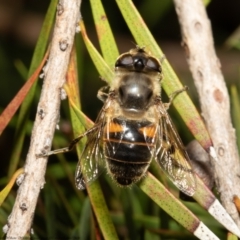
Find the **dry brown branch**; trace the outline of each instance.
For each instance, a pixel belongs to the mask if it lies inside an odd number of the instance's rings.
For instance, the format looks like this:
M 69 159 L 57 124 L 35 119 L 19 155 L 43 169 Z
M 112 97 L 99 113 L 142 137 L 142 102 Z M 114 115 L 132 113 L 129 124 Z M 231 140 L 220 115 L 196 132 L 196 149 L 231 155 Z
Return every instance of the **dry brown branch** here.
M 9 216 L 7 239 L 22 239 L 30 231 L 33 219 L 38 196 L 45 183 L 45 178 L 44 180 L 47 162 L 47 158 L 37 158 L 36 154 L 40 154 L 43 150 L 47 151 L 51 146 L 53 136 L 58 119 L 60 102 L 60 92 L 65 80 L 70 54 L 74 39 L 76 29 L 76 25 L 79 19 L 80 12 L 80 4 L 81 0 L 60 0 L 58 6 L 56 20 L 48 63 L 45 72 L 45 77 L 42 91 L 38 107 L 35 121 L 32 133 L 31 142 L 24 169 L 25 173 L 25 178 L 20 186 L 14 206 L 10 218 Z
M 202 0 L 174 0 L 177 14 L 180 22 L 184 47 L 186 51 L 188 63 L 190 67 L 199 96 L 201 105 L 202 114 L 206 123 L 209 132 L 212 138 L 217 157 L 211 161 L 214 171 L 215 182 L 223 205 L 238 225 L 240 227 L 239 215 L 233 202 L 233 195 L 240 196 L 240 180 L 239 176 L 240 172 L 239 159 L 236 143 L 235 131 L 232 126 L 230 112 L 229 97 L 224 79 L 220 69 L 220 62 L 216 55 L 214 47 L 210 22 L 207 16 L 205 8 Z

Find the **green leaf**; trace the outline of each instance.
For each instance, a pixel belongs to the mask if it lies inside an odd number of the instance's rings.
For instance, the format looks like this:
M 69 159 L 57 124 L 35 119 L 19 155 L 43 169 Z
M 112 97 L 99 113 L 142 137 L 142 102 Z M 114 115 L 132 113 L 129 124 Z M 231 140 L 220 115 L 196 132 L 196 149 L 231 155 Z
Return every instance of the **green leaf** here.
M 156 203 L 173 218 L 189 231 L 193 233 L 196 228 L 196 227 L 200 222 L 200 220 L 189 210 L 175 197 L 152 175 L 149 172 L 146 177 L 138 184 L 141 189 Z
M 90 198 L 85 198 L 83 205 L 81 216 L 79 227 L 79 235 L 80 239 L 85 240 L 89 239 L 90 231 L 91 212 L 91 205 L 89 199 Z
M 233 235 L 235 234 L 229 233 L 228 232 L 227 239 L 228 240 L 238 240 L 237 236 Z
M 117 46 L 110 28 L 107 18 L 106 14 L 102 5 L 101 0 L 92 0 L 90 1 L 91 5 L 94 19 L 94 21 L 98 36 L 98 38 L 102 52 L 105 61 L 112 69 L 115 64 L 116 58 L 117 58 L 119 54 Z
M 98 182 L 98 179 L 89 186 L 87 186 L 87 189 L 89 197 L 101 230 L 104 237 L 104 239 L 118 239 L 117 235 L 110 216 L 102 191 Z M 85 131 L 84 126 L 79 124 L 79 119 L 75 113 L 76 111 L 71 107 L 71 103 L 78 108 L 80 105 L 77 78 L 78 74 L 77 73 L 75 53 L 75 48 L 73 48 L 71 55 L 68 73 L 67 76 L 67 84 L 68 90 L 71 94 L 68 95 L 70 99 L 70 113 L 75 137 L 81 133 Z M 84 146 L 84 142 L 80 140 L 80 144 L 77 145 L 78 158 L 80 158 L 82 150 Z
M 86 46 L 89 53 L 98 71 L 103 79 L 109 83 L 111 82 L 114 76 L 113 72 L 106 62 L 105 62 L 101 56 L 95 48 L 89 39 L 87 35 L 85 27 L 83 21 L 81 20 L 79 24 L 80 24 L 81 33 Z
M 237 140 L 238 149 L 240 152 L 240 124 L 239 126 L 240 118 L 240 104 L 239 95 L 236 86 L 231 86 L 230 90 L 231 94 L 232 112 L 232 114 L 233 124 L 236 130 L 236 134 Z
M 24 173 L 24 169 L 22 168 L 21 168 L 17 170 L 12 177 L 9 182 L 6 186 L 0 193 L 0 207 L 8 195 L 12 188 L 16 180 L 20 174 Z

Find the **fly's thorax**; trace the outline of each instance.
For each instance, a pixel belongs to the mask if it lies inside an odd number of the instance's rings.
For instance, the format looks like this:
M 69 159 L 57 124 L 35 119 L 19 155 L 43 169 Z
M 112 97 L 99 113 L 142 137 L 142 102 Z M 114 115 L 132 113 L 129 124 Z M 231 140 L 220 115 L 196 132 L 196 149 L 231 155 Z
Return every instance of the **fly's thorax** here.
M 150 87 L 151 87 L 153 92 L 153 95 L 156 96 L 161 92 L 161 87 L 160 83 L 161 83 L 162 74 L 158 72 L 147 72 L 129 71 L 128 69 L 120 68 L 116 68 L 115 71 L 115 75 L 110 87 L 112 90 L 116 90 L 119 89 L 120 85 L 124 83 L 126 80 L 126 78 L 131 78 L 135 79 L 136 83 L 143 84 L 147 84 L 150 82 L 149 88 Z M 143 83 L 144 79 L 147 82 Z M 139 82 L 138 80 L 139 77 Z
M 158 112 L 155 104 L 151 104 L 148 108 L 140 111 L 128 111 L 122 107 L 122 106 L 118 100 L 114 98 L 115 99 L 111 99 L 109 106 L 106 108 L 105 109 L 105 117 L 106 121 L 108 121 L 114 118 L 124 118 L 130 120 L 139 121 L 139 120 L 152 122 L 153 123 L 158 124 Z
M 132 71 L 132 72 L 121 70 L 122 71 L 117 71 L 111 89 L 113 89 L 115 93 L 115 99 L 118 103 L 124 114 L 130 117 L 137 118 L 143 117 L 148 109 L 154 104 L 154 100 L 160 93 L 160 83 L 158 77 L 158 73 L 145 73 Z

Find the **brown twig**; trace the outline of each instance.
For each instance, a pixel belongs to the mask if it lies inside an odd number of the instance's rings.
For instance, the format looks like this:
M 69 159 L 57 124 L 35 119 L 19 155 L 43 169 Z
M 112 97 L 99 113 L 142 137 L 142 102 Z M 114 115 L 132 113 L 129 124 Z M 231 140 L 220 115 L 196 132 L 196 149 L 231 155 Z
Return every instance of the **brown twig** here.
M 32 133 L 31 142 L 24 169 L 25 177 L 19 188 L 18 194 L 10 218 L 9 216 L 7 239 L 22 239 L 26 234 L 30 234 L 30 231 L 33 219 L 38 196 L 45 183 L 44 175 L 46 170 L 47 160 L 46 158 L 38 158 L 35 156 L 43 151 L 48 151 L 50 148 L 55 128 L 58 120 L 60 103 L 60 91 L 64 84 L 70 55 L 79 18 L 80 13 L 79 11 L 81 0 L 60 0 L 58 5 L 55 25 L 48 63 L 44 72 L 45 76 L 43 87 L 39 103 Z
M 176 10 L 180 22 L 184 48 L 185 46 L 188 61 L 200 99 L 202 113 L 208 129 L 213 141 L 215 150 L 209 149 L 212 155 L 216 152 L 215 157 L 210 161 L 214 171 L 215 182 L 223 205 L 238 225 L 240 228 L 240 221 L 239 216 L 233 201 L 234 195 L 240 196 L 240 181 L 239 174 L 240 172 L 239 157 L 237 149 L 235 131 L 232 126 L 230 114 L 230 110 L 229 97 L 224 79 L 220 69 L 220 62 L 215 53 L 210 22 L 207 16 L 205 8 L 202 0 L 174 0 Z

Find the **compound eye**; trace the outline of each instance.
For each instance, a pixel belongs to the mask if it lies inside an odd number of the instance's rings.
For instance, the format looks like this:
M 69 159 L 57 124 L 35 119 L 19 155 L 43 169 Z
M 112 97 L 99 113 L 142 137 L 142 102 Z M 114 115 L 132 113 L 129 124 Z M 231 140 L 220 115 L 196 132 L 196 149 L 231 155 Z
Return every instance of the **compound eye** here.
M 146 64 L 146 67 L 150 69 L 148 70 L 154 71 L 161 72 L 161 67 L 159 63 L 156 59 L 152 58 L 149 58 Z
M 131 55 L 127 54 L 119 58 L 116 62 L 115 67 L 133 66 L 131 65 L 133 65 L 133 59 Z
M 120 99 L 123 99 L 124 97 L 124 92 L 123 87 L 120 87 L 119 90 Z
M 153 94 L 153 91 L 149 91 L 149 93 L 148 93 L 146 98 L 148 102 L 149 101 L 150 101 L 151 98 Z

